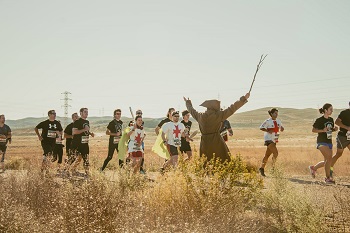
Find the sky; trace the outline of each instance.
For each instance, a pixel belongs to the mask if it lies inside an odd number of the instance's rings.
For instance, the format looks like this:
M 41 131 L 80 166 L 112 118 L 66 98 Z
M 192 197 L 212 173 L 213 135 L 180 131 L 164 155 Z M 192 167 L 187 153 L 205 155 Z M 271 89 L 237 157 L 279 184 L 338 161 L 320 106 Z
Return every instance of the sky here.
M 132 1 L 104 0 L 62 0 L 58 1 L 36 0 L 0 0 L 0 92 L 2 97 L 0 101 L 0 114 L 5 114 L 6 119 L 16 119 L 46 116 L 48 110 L 55 109 L 60 117 L 64 115 L 63 91 L 71 92 L 69 114 L 76 112 L 82 107 L 88 107 L 90 116 L 112 115 L 114 109 L 121 108 L 123 115 L 130 116 L 129 109 L 142 109 L 145 117 L 164 117 L 169 106 L 181 111 L 186 108 L 182 96 L 189 97 L 197 110 L 204 111 L 199 105 L 206 99 L 219 99 L 223 107 L 228 107 L 248 91 L 261 55 L 268 54 L 258 74 L 248 103 L 238 111 L 241 112 L 265 107 L 318 108 L 328 101 L 336 108 L 347 108 L 350 100 L 350 13 L 350 1 L 300 0 L 240 0 L 217 1 L 195 0 L 178 1 L 158 0 L 136 0 Z

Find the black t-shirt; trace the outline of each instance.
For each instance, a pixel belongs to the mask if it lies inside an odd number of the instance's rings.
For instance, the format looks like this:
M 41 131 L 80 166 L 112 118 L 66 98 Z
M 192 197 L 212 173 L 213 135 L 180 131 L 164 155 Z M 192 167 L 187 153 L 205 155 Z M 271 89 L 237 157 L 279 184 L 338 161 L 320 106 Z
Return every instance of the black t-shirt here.
M 116 119 L 113 120 L 108 124 L 107 129 L 110 130 L 111 133 L 116 133 L 120 132 L 121 133 L 120 136 L 122 135 L 122 128 L 123 122 L 120 120 L 114 120 Z M 114 136 L 110 135 L 110 139 L 114 138 Z
M 83 141 L 89 137 L 89 132 L 84 132 L 80 134 L 77 134 L 73 135 L 72 146 L 73 149 L 76 149 L 77 146 L 83 143 L 81 142 Z M 89 126 L 89 121 L 82 118 L 80 118 L 73 123 L 73 128 L 78 129 L 76 130 L 81 130 L 85 128 L 85 126 Z M 87 144 L 89 143 L 85 143 L 83 144 Z
M 48 119 L 44 121 L 39 123 L 36 127 L 38 129 L 42 129 L 42 134 L 41 132 L 42 139 L 43 137 L 42 143 L 47 144 L 55 144 L 56 140 L 56 131 L 63 131 L 63 129 L 61 125 L 57 120 L 51 121 Z
M 192 127 L 192 122 L 190 121 L 186 122 L 183 120 L 182 119 L 181 124 L 182 122 L 187 130 L 187 135 L 190 135 L 191 125 Z
M 227 120 L 226 119 L 223 123 L 222 127 L 220 131 L 221 134 L 222 132 L 228 130 L 226 129 L 231 129 L 231 126 L 229 121 Z
M 342 120 L 341 121 L 344 125 L 349 126 L 350 126 L 350 109 L 345 109 L 347 110 L 343 110 L 339 115 L 338 118 Z M 338 135 L 345 136 L 348 131 L 344 128 L 341 128 L 340 126 L 340 132 L 339 130 Z
M 71 136 L 74 134 L 72 133 L 73 127 L 73 122 L 68 125 L 66 127 L 64 131 L 65 134 L 66 132 L 66 134 Z M 72 138 L 66 138 L 66 147 L 69 148 L 70 148 L 72 142 Z
M 329 133 L 331 133 L 334 127 L 334 121 L 332 117 L 328 117 L 328 119 L 327 119 L 323 116 L 321 117 L 316 119 L 315 123 L 313 125 L 314 128 L 317 129 L 321 130 L 325 128 L 327 128 Z M 332 140 L 331 138 L 327 138 L 327 133 L 325 132 L 321 132 L 323 133 L 318 133 L 317 142 L 318 143 L 327 143 L 332 144 Z
M 8 136 L 8 135 L 11 131 L 10 127 L 7 125 L 5 123 L 3 127 L 0 127 L 0 135 L 3 135 Z M 9 139 L 0 139 L 0 145 L 6 145 Z
M 163 124 L 170 122 L 172 121 L 168 118 L 166 118 L 162 120 L 158 125 L 159 128 L 161 128 Z

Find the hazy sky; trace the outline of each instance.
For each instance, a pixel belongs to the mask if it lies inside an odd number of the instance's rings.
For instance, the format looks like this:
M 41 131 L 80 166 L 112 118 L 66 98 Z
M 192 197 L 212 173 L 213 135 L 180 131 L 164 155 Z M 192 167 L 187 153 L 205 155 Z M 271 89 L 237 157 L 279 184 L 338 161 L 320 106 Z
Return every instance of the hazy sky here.
M 264 53 L 268 56 L 258 75 L 250 100 L 240 111 L 245 111 L 270 106 L 300 108 L 318 108 L 328 101 L 336 108 L 346 108 L 350 97 L 350 1 L 295 0 L 291 1 L 272 0 L 210 1 L 168 1 L 164 0 L 152 1 L 145 0 L 133 1 L 100 0 L 38 1 L 0 0 L 0 67 L 1 89 L 0 113 L 4 113 L 9 120 L 46 114 L 49 109 L 56 109 L 58 115 L 63 116 L 61 92 L 70 91 L 72 100 L 69 114 L 83 106 L 90 108 L 90 116 L 111 115 L 115 108 L 121 108 L 124 115 L 130 115 L 127 107 L 141 108 L 147 117 L 163 117 L 169 107 L 185 109 L 182 96 L 190 97 L 195 107 L 207 99 L 219 98 L 224 106 L 228 106 L 248 91 L 260 55 Z

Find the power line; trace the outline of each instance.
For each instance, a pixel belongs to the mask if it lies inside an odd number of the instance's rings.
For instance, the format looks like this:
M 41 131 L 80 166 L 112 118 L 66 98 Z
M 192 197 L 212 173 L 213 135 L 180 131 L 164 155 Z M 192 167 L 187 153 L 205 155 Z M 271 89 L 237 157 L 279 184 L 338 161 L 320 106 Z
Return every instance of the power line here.
M 68 98 L 71 93 L 67 91 L 66 91 L 62 93 L 60 93 L 64 95 L 64 98 L 60 100 L 63 100 L 64 102 L 65 103 L 61 106 L 64 108 L 64 126 L 68 125 L 67 124 L 68 118 L 68 111 L 69 107 L 72 107 L 69 105 L 69 101 L 73 99 Z

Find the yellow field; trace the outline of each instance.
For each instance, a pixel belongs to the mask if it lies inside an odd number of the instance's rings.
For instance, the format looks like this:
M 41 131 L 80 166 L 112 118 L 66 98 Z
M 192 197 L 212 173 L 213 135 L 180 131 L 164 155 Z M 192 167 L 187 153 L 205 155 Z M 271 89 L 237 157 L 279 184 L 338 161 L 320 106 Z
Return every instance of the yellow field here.
M 158 171 L 164 160 L 152 153 L 151 148 L 155 140 L 155 133 L 149 132 L 146 138 L 145 165 L 148 176 L 132 175 L 125 170 L 118 168 L 116 154 L 104 173 L 97 172 L 107 155 L 108 137 L 101 132 L 97 132 L 97 136 L 90 141 L 90 160 L 92 175 L 88 181 L 74 179 L 48 178 L 44 179 L 39 176 L 39 168 L 42 160 L 40 143 L 35 136 L 13 136 L 13 143 L 9 146 L 5 162 L 8 169 L 4 174 L 0 174 L 0 187 L 6 187 L 0 194 L 0 232 L 189 232 L 350 232 L 350 192 L 349 151 L 345 150 L 335 167 L 335 175 L 336 185 L 327 185 L 323 184 L 324 170 L 319 169 L 316 179 L 312 179 L 308 170 L 308 166 L 322 160 L 321 153 L 315 148 L 316 134 L 311 134 L 311 129 L 297 128 L 290 129 L 286 127 L 286 131 L 282 133 L 278 144 L 279 154 L 276 171 L 271 171 L 271 159 L 266 168 L 267 177 L 263 179 L 256 173 L 247 173 L 238 157 L 229 165 L 230 169 L 211 170 L 211 165 L 204 169 L 197 155 L 190 164 L 183 164 L 175 171 L 168 172 L 162 177 Z M 263 144 L 263 133 L 256 129 L 234 129 L 234 136 L 230 138 L 228 145 L 232 154 L 241 156 L 244 162 L 255 169 L 259 167 L 266 148 Z M 198 148 L 200 138 L 198 135 L 192 145 L 195 155 Z

